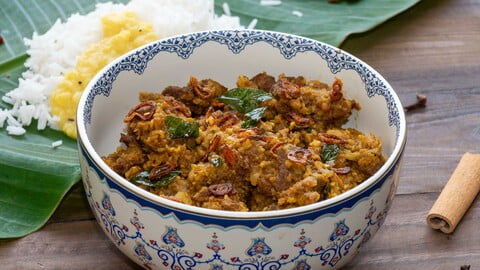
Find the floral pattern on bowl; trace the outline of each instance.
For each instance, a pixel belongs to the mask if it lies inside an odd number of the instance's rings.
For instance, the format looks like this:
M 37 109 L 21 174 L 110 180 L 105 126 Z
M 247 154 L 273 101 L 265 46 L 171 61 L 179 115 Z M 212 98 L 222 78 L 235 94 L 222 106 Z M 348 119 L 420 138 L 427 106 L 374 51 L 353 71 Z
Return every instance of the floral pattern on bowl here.
M 140 265 L 147 269 L 338 269 L 350 261 L 381 226 L 391 205 L 398 182 L 400 162 L 405 142 L 405 117 L 398 98 L 387 82 L 376 71 L 360 60 L 334 47 L 306 38 L 275 32 L 253 30 L 226 30 L 196 33 L 159 40 L 121 57 L 108 66 L 93 79 L 81 99 L 78 113 L 79 149 L 83 180 L 89 203 L 99 223 L 106 234 L 120 250 Z M 177 70 L 208 76 L 212 73 L 227 81 L 233 82 L 231 75 L 246 70 L 255 73 L 263 70 L 274 73 L 294 71 L 312 77 L 318 74 L 325 80 L 341 77 L 346 87 L 353 89 L 352 98 L 358 99 L 363 107 L 351 125 L 366 130 L 372 130 L 384 139 L 384 145 L 389 158 L 380 171 L 357 187 L 332 199 L 312 205 L 269 213 L 231 213 L 193 207 L 166 200 L 144 191 L 118 176 L 102 162 L 100 156 L 115 148 L 117 142 L 110 140 L 121 131 L 122 108 L 129 108 L 135 102 L 138 92 L 167 84 L 173 84 L 189 76 Z M 200 64 L 208 60 L 216 64 L 205 70 Z

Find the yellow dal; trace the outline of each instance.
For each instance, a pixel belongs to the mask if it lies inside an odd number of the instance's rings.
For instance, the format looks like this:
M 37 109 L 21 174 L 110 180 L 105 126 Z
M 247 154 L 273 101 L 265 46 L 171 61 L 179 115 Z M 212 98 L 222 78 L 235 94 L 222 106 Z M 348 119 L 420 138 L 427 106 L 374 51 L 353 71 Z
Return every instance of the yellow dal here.
M 50 98 L 51 113 L 59 118 L 58 123 L 60 129 L 70 137 L 76 138 L 77 134 L 75 121 L 77 106 L 82 93 L 85 87 L 95 75 L 101 69 L 117 57 L 129 51 L 159 38 L 154 32 L 152 25 L 140 20 L 135 13 L 127 11 L 126 12 L 114 13 L 104 16 L 101 20 L 104 37 L 100 42 L 90 45 L 78 58 L 76 67 L 65 75 L 65 76 L 53 92 Z

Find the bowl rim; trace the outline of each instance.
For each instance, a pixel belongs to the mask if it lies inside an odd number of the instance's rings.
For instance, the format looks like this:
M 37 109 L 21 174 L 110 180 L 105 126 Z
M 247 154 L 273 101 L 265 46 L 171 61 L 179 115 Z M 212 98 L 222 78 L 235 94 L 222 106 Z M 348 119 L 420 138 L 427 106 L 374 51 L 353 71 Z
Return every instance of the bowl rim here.
M 284 216 L 289 216 L 321 210 L 334 206 L 355 196 L 366 190 L 384 177 L 397 162 L 403 152 L 406 142 L 406 121 L 404 109 L 398 96 L 392 87 L 382 75 L 369 65 L 357 57 L 343 50 L 331 45 L 309 38 L 293 34 L 274 31 L 252 29 L 234 30 L 229 29 L 225 30 L 214 30 L 194 32 L 176 35 L 156 40 L 128 52 L 118 57 L 103 68 L 95 75 L 86 87 L 80 99 L 77 109 L 76 121 L 77 131 L 77 138 L 78 144 L 83 146 L 87 154 L 103 173 L 113 181 L 126 190 L 156 205 L 158 205 L 178 211 L 187 212 L 197 215 L 202 215 L 216 218 L 247 219 L 277 218 Z M 391 95 L 394 101 L 398 111 L 398 115 L 400 124 L 397 131 L 397 138 L 394 149 L 381 168 L 371 176 L 355 187 L 341 194 L 331 198 L 311 204 L 287 209 L 263 211 L 255 211 L 243 212 L 209 209 L 173 201 L 162 197 L 147 191 L 133 184 L 115 172 L 106 164 L 95 150 L 88 137 L 84 123 L 84 110 L 88 95 L 92 90 L 94 85 L 104 74 L 108 70 L 128 56 L 151 45 L 167 40 L 204 33 L 210 33 L 213 32 L 242 32 L 269 33 L 308 40 L 341 52 L 357 60 L 373 73 L 383 82 Z M 78 155 L 82 155 L 81 150 Z

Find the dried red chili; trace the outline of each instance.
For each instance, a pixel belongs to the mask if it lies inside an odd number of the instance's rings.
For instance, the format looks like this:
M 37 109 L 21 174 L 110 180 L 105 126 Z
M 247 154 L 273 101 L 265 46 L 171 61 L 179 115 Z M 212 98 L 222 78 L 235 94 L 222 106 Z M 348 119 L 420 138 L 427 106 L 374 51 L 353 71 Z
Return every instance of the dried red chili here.
M 213 107 L 221 109 L 225 107 L 225 104 L 221 102 L 216 102 L 218 103 L 215 103 L 212 105 Z
M 209 107 L 205 114 L 205 119 L 208 119 L 214 111 L 214 108 L 213 107 Z
M 336 79 L 332 85 L 332 89 L 330 92 L 330 99 L 332 102 L 336 102 L 342 99 L 343 96 L 342 91 L 343 84 L 340 80 Z
M 221 141 L 221 136 L 219 135 L 215 135 L 215 136 L 210 143 L 210 144 L 205 155 L 201 160 L 202 162 L 206 162 L 210 153 L 215 152 L 219 145 Z
M 312 153 L 307 149 L 301 148 L 293 148 L 287 155 L 287 157 L 290 161 L 302 164 L 305 164 Z
M 332 172 L 333 170 L 336 174 L 340 175 L 344 175 L 348 174 L 351 170 L 350 167 L 345 167 L 341 168 L 332 168 Z
M 179 101 L 174 98 L 169 96 L 165 96 L 164 98 L 171 106 L 166 109 L 169 111 L 177 111 L 183 114 L 184 116 L 189 117 L 191 116 L 191 112 L 190 110 L 184 103 Z
M 206 87 L 202 87 L 201 85 L 195 77 L 191 76 L 190 79 L 189 85 L 192 87 L 195 94 L 202 99 L 206 99 L 210 98 L 213 94 L 215 92 L 211 89 Z
M 235 188 L 233 187 L 231 183 L 220 183 L 222 184 L 218 184 L 210 185 L 208 188 L 209 193 L 215 196 L 222 196 L 227 195 L 232 196 L 236 194 L 237 192 Z
M 176 168 L 178 166 L 175 164 L 164 164 L 157 166 L 152 169 L 149 174 L 149 178 L 150 180 L 154 180 L 160 177 L 168 174 Z
M 0 36 L 0 44 L 3 44 L 4 42 L 4 40 L 2 36 Z
M 288 121 L 295 122 L 297 127 L 302 128 L 308 127 L 310 124 L 310 119 L 308 118 L 302 117 L 296 113 L 290 112 L 291 113 L 287 113 L 286 116 L 285 116 Z
M 240 119 L 232 113 L 226 113 L 221 116 L 221 118 L 217 119 L 216 123 L 218 127 L 219 127 L 223 130 L 236 124 L 240 121 Z
M 268 141 L 268 140 L 267 136 L 263 135 L 248 135 L 247 137 L 248 139 L 259 140 L 266 142 Z
M 346 144 L 347 142 L 347 141 L 335 135 L 326 133 L 322 133 L 318 134 L 320 141 L 321 141 L 327 144 Z
M 215 136 L 212 140 L 212 141 L 209 146 L 208 148 L 208 152 L 215 152 L 215 151 L 219 145 L 221 141 L 221 136 L 219 135 L 215 135 Z
M 278 156 L 275 152 L 275 150 L 279 148 L 281 146 L 286 144 L 286 142 L 279 142 L 281 143 L 277 143 L 268 151 L 275 157 L 273 158 L 277 158 L 278 160 Z
M 234 166 L 236 162 L 236 158 L 235 154 L 232 149 L 228 146 L 225 146 L 223 152 L 223 156 L 225 159 L 227 163 L 230 167 L 232 167 Z
M 124 119 L 124 122 L 129 122 L 135 118 L 136 117 L 137 117 L 144 121 L 147 121 L 152 119 L 157 107 L 155 103 L 147 101 L 148 102 L 143 102 L 134 107 L 128 114 Z
M 261 140 L 265 142 L 268 142 L 268 137 L 262 134 L 264 131 L 261 129 L 257 127 L 253 127 L 251 128 L 238 130 L 237 135 L 237 137 L 241 138 L 239 142 L 243 142 L 248 139 L 259 140 Z

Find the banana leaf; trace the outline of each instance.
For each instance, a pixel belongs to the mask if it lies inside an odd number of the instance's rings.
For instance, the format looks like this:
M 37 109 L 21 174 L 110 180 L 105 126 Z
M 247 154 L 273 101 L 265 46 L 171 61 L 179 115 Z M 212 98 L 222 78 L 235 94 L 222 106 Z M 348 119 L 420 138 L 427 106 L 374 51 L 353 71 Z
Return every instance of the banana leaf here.
M 49 129 L 37 131 L 33 122 L 26 135 L 15 137 L 9 136 L 4 129 L 0 129 L 0 238 L 21 237 L 37 230 L 46 223 L 68 190 L 81 178 L 76 146 L 76 142 L 57 131 Z M 342 1 L 336 4 L 331 4 L 326 0 L 283 0 L 279 6 L 261 6 L 259 0 L 215 0 L 215 13 L 223 14 L 223 3 L 228 3 L 232 14 L 240 17 L 243 25 L 247 25 L 254 19 L 258 19 L 257 28 L 293 33 L 313 38 L 337 46 L 350 34 L 366 31 L 414 5 L 419 0 L 376 0 Z M 106 1 L 84 0 L 51 0 L 47 1 L 27 0 L 0 0 L 0 36 L 4 40 L 0 47 L 0 97 L 18 86 L 18 79 L 25 70 L 23 63 L 28 58 L 22 38 L 30 38 L 34 32 L 45 33 L 58 19 L 64 20 L 74 13 L 84 14 L 94 9 L 96 3 Z M 61 139 L 64 144 L 57 148 L 52 148 L 51 143 Z M 7 108 L 8 105 L 0 101 L 0 108 Z M 128 0 L 116 0 L 115 2 L 128 2 Z

